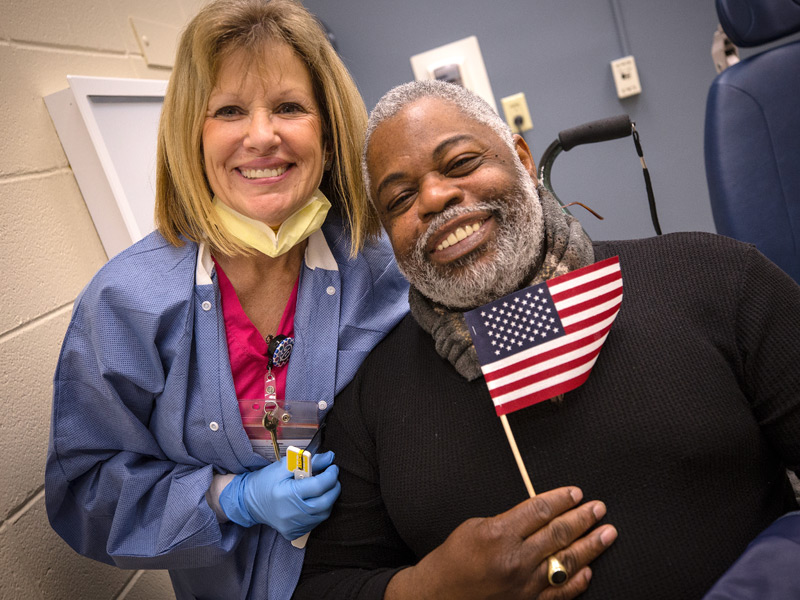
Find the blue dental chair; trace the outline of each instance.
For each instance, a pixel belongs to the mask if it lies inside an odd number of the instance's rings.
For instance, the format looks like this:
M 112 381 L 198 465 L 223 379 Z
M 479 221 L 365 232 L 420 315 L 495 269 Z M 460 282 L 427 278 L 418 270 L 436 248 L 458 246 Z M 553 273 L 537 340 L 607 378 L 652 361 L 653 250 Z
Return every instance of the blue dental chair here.
M 773 47 L 729 67 L 720 73 L 712 83 L 707 100 L 705 130 L 705 164 L 713 217 L 718 233 L 752 243 L 796 281 L 800 282 L 800 40 Z M 736 47 L 751 47 L 774 42 L 800 31 L 800 0 L 715 0 L 721 27 Z

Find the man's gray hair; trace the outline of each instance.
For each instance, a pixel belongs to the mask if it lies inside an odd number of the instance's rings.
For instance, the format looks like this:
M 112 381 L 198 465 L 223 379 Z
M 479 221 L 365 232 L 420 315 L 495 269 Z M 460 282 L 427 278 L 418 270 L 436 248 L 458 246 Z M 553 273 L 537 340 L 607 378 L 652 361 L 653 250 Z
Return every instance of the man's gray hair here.
M 361 163 L 364 181 L 369 198 L 374 202 L 370 189 L 370 181 L 367 166 L 367 155 L 372 135 L 378 126 L 384 121 L 393 117 L 408 105 L 420 99 L 429 97 L 438 98 L 452 103 L 467 116 L 480 123 L 490 127 L 511 150 L 512 154 L 516 155 L 512 133 L 505 122 L 485 100 L 459 85 L 436 80 L 424 80 L 400 85 L 388 91 L 379 101 L 371 112 L 367 127 Z

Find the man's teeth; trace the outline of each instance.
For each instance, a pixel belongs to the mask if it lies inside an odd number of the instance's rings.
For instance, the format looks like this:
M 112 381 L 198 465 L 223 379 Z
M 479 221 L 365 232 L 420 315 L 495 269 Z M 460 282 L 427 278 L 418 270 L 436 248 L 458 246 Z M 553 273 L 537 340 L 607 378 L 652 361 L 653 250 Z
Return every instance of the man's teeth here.
M 443 250 L 461 241 L 476 232 L 477 232 L 481 225 L 480 221 L 464 227 L 460 227 L 454 232 L 449 234 L 447 238 L 438 245 L 436 249 L 439 251 Z
M 244 177 L 249 179 L 273 177 L 279 176 L 287 170 L 288 166 L 283 166 L 276 169 L 240 169 L 240 171 Z

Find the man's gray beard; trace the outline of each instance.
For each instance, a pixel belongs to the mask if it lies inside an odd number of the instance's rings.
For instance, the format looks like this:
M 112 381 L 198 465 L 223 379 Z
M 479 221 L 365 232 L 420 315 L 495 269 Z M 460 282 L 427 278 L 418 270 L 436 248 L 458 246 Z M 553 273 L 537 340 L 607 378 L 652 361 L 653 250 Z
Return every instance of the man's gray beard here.
M 467 207 L 455 206 L 448 208 L 432 220 L 425 234 L 417 242 L 414 249 L 407 255 L 397 257 L 398 266 L 410 283 L 426 297 L 449 308 L 466 310 L 485 304 L 521 288 L 540 254 L 544 238 L 542 209 L 537 191 L 529 174 L 519 164 L 520 178 L 506 197 L 489 199 L 485 202 Z M 476 211 L 489 211 L 498 225 L 494 242 L 446 265 L 433 264 L 426 249 L 429 238 L 442 226 L 453 218 Z M 493 260 L 480 262 L 482 255 L 493 250 L 495 255 Z

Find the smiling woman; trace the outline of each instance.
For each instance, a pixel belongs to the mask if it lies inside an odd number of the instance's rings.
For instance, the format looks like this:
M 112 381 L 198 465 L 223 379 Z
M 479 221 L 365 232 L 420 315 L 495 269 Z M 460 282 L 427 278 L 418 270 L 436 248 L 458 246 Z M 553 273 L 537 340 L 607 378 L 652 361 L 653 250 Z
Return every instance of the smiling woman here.
M 220 201 L 244 215 L 276 228 L 306 203 L 322 179 L 325 153 L 320 116 L 309 71 L 287 44 L 268 42 L 262 51 L 271 59 L 262 69 L 253 69 L 242 50 L 223 59 L 217 83 L 210 96 L 202 134 L 205 167 L 210 186 Z
M 377 238 L 380 221 L 365 195 L 359 161 L 367 114 L 355 86 L 316 19 L 294 0 L 217 0 L 206 5 L 183 32 L 163 108 L 158 137 L 156 220 L 159 230 L 112 259 L 90 282 L 76 304 L 55 377 L 52 431 L 46 474 L 46 503 L 52 526 L 74 549 L 89 557 L 127 569 L 168 568 L 178 598 L 290 598 L 303 560 L 300 539 L 328 516 L 341 488 L 331 452 L 312 457 L 312 476 L 296 481 L 281 455 L 290 439 L 290 429 L 276 424 L 279 411 L 302 426 L 304 445 L 366 355 L 407 312 L 407 284 L 398 271 L 387 243 Z

